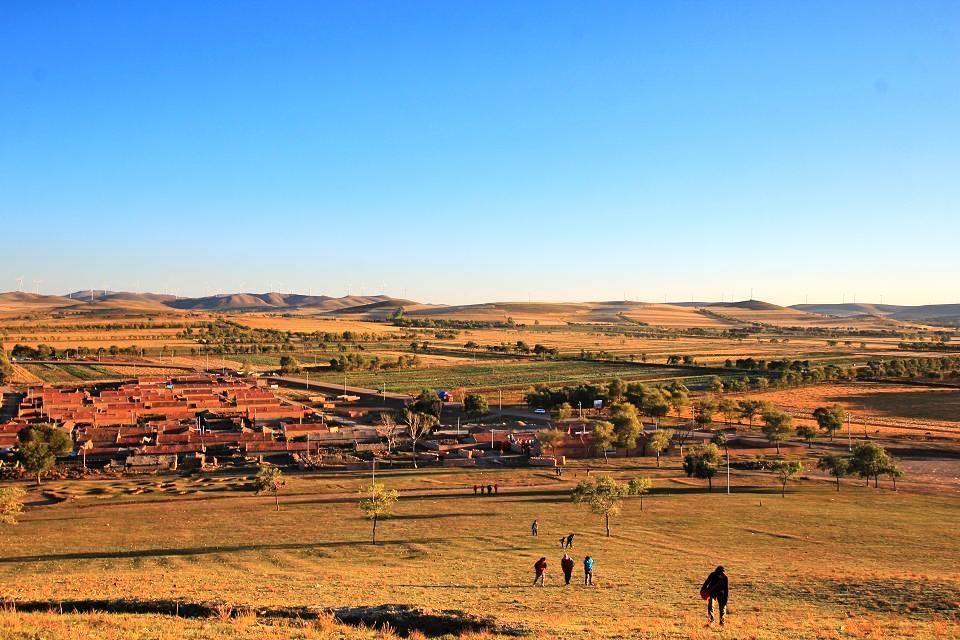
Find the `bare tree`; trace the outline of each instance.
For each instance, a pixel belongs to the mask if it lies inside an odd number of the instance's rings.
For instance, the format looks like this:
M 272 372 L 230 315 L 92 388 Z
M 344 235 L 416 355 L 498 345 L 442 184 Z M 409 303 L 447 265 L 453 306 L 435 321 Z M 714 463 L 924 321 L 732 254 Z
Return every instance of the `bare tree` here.
M 379 423 L 376 427 L 376 433 L 381 439 L 385 440 L 388 454 L 391 454 L 393 449 L 396 447 L 398 437 L 403 432 L 403 428 L 397 424 L 394 414 L 387 412 L 382 412 L 379 417 Z
M 414 468 L 417 468 L 416 451 L 417 442 L 425 435 L 429 433 L 438 422 L 438 419 L 432 415 L 409 410 L 403 412 L 403 423 L 406 431 L 412 442 L 414 461 Z

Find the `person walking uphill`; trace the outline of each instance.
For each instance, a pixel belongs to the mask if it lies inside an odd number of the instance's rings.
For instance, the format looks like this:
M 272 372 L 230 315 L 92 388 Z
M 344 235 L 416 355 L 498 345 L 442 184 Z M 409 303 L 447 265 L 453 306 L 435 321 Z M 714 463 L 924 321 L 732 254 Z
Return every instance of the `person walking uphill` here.
M 534 536 L 538 536 L 538 521 L 534 520 L 531 525 L 531 535 Z
M 532 586 L 535 586 L 539 583 L 542 588 L 544 586 L 545 574 L 547 570 L 547 560 L 545 557 L 541 557 L 534 565 L 535 573 L 535 578 Z
M 594 561 L 591 556 L 586 556 L 583 561 L 584 577 L 584 586 L 588 585 L 592 586 L 593 571 Z
M 571 580 L 572 574 L 574 567 L 574 561 L 568 554 L 564 554 L 563 558 L 561 560 L 561 568 L 564 575 L 565 585 L 569 585 Z
M 713 605 L 715 599 L 719 610 L 719 619 L 720 625 L 724 625 L 729 592 L 728 578 L 724 570 L 724 566 L 718 566 L 706 579 L 701 587 L 700 594 L 702 598 L 707 600 L 707 611 L 710 623 L 714 622 Z

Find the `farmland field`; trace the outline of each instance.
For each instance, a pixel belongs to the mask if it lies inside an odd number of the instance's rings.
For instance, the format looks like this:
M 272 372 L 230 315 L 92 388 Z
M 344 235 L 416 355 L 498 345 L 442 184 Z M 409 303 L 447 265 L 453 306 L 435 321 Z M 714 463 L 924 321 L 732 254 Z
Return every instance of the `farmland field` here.
M 22 364 L 23 369 L 45 382 L 56 383 L 123 378 L 128 375 L 106 366 L 96 365 L 48 364 Z
M 833 383 L 806 387 L 799 389 L 771 391 L 748 394 L 752 397 L 769 401 L 780 407 L 802 414 L 808 414 L 818 407 L 835 404 L 841 405 L 852 415 L 855 428 L 861 427 L 865 421 L 872 432 L 878 429 L 885 434 L 920 435 L 929 430 L 941 435 L 960 437 L 960 389 L 928 387 L 902 384 L 850 383 Z
M 696 370 L 613 363 L 569 361 L 528 361 L 524 362 L 512 362 L 456 365 L 400 371 L 362 372 L 346 372 L 346 378 L 349 385 L 380 389 L 385 382 L 387 391 L 407 392 L 418 391 L 423 388 L 444 389 L 460 387 L 475 389 L 491 389 L 499 386 L 510 387 L 526 387 L 541 383 L 557 385 L 604 381 L 619 377 L 625 380 L 666 380 L 691 377 L 704 378 L 703 374 L 697 374 Z M 345 374 L 328 373 L 317 376 L 317 380 L 342 383 Z
M 361 477 L 291 474 L 277 513 L 271 497 L 253 497 L 242 476 L 216 475 L 201 479 L 49 481 L 54 502 L 32 508 L 0 540 L 0 580 L 7 600 L 62 603 L 65 613 L 3 614 L 7 632 L 23 629 L 23 637 L 51 637 L 51 629 L 71 629 L 69 638 L 114 625 L 136 638 L 195 637 L 229 638 L 340 637 L 311 623 L 283 635 L 288 622 L 271 618 L 270 609 L 291 606 L 333 607 L 397 603 L 490 616 L 499 624 L 523 628 L 534 638 L 706 638 L 718 632 L 708 628 L 697 591 L 705 573 L 722 563 L 731 577 L 730 615 L 724 635 L 740 638 L 948 638 L 960 634 L 960 539 L 953 534 L 960 508 L 957 499 L 867 488 L 849 481 L 838 494 L 829 483 L 813 480 L 798 483 L 781 499 L 769 476 L 734 474 L 733 494 L 707 493 L 700 482 L 685 478 L 673 457 L 658 471 L 647 458 L 620 461 L 610 466 L 621 479 L 641 475 L 654 478 L 654 490 L 641 513 L 637 499 L 628 499 L 621 516 L 613 519 L 613 538 L 603 537 L 601 520 L 570 501 L 569 491 L 584 467 L 572 466 L 563 480 L 537 470 L 389 472 L 379 478 L 402 494 L 393 518 L 380 523 L 380 545 L 369 545 L 370 526 L 355 506 Z M 261 614 L 228 621 L 126 615 L 106 620 L 104 614 L 69 615 L 71 602 L 90 598 L 138 601 L 222 602 L 261 610 Z M 558 574 L 557 536 L 576 531 L 574 558 L 595 557 L 596 587 L 563 586 Z M 552 562 L 545 589 L 531 587 L 531 564 L 542 555 Z M 477 482 L 498 482 L 498 496 L 475 497 L 469 487 Z M 529 537 L 529 523 L 539 518 L 541 537 Z M 366 631 L 342 631 L 352 637 L 370 637 Z

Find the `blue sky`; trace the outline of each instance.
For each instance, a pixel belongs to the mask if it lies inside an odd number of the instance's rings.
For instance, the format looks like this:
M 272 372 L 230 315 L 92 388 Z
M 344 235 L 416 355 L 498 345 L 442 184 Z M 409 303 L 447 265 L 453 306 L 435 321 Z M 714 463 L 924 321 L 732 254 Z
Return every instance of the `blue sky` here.
M 0 4 L 0 215 L 5 258 L 0 265 L 0 290 L 13 289 L 22 275 L 27 289 L 58 294 L 91 286 L 197 295 L 229 290 L 388 294 L 450 304 L 495 300 L 682 299 L 759 298 L 781 303 L 848 300 L 923 303 L 960 301 L 960 4 L 953 2 L 173 2 L 45 2 L 8 0 Z

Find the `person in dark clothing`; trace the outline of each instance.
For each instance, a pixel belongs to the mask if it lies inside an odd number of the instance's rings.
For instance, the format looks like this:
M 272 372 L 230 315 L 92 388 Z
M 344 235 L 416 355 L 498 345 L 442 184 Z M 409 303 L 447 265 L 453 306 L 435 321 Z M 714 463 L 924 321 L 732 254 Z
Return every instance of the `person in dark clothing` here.
M 566 537 L 561 537 L 559 540 L 559 544 L 561 548 L 565 548 L 565 545 Z
M 574 533 L 570 533 L 566 538 L 566 548 L 573 548 Z
M 476 496 L 478 493 L 478 487 L 475 483 L 473 486 L 473 491 Z
M 547 561 L 545 557 L 541 557 L 534 565 L 535 573 L 535 579 L 532 586 L 536 586 L 539 583 L 542 588 L 544 586 L 545 574 L 547 570 Z
M 713 603 L 716 600 L 719 612 L 719 619 L 720 625 L 724 625 L 729 591 L 728 579 L 723 566 L 719 566 L 710 574 L 709 574 L 701 587 L 700 594 L 702 598 L 707 600 L 707 612 L 710 623 L 714 622 Z
M 488 495 L 492 495 L 493 493 L 493 485 L 491 484 L 492 485 L 487 485 L 487 493 Z
M 572 558 L 568 554 L 564 554 L 563 558 L 561 560 L 561 568 L 564 575 L 565 585 L 569 585 L 572 576 L 572 572 L 575 564 Z
M 494 494 L 498 494 L 498 484 L 493 484 Z
M 534 520 L 531 525 L 531 535 L 534 536 L 538 536 L 538 521 Z
M 584 575 L 584 586 L 588 585 L 592 586 L 593 571 L 594 561 L 591 556 L 586 556 L 583 561 Z

